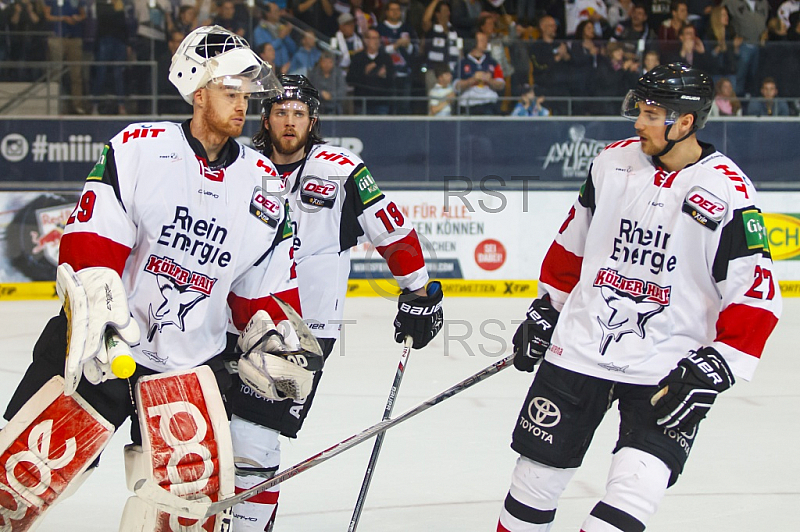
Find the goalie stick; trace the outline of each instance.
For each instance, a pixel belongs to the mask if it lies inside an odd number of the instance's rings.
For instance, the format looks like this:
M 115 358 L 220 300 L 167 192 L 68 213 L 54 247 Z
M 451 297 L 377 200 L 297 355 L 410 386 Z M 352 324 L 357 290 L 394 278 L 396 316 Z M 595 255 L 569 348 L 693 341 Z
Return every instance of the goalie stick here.
M 377 435 L 366 471 L 356 503 L 349 527 L 347 532 L 355 532 L 357 528 L 374 471 L 381 449 L 385 434 L 385 430 Z M 410 336 L 406 336 L 404 346 L 386 406 L 384 412 L 382 420 L 390 420 L 395 400 L 400 387 L 409 355 L 413 344 L 413 340 Z
M 231 497 L 213 503 L 207 500 L 190 500 L 184 499 L 162 488 L 155 481 L 142 479 L 136 483 L 135 491 L 137 496 L 153 504 L 158 508 L 171 514 L 194 519 L 200 519 L 217 514 L 299 474 L 337 455 L 390 428 L 399 424 L 497 373 L 512 364 L 514 355 L 511 354 L 458 383 L 446 390 L 393 419 L 384 420 L 275 475 L 274 477 Z

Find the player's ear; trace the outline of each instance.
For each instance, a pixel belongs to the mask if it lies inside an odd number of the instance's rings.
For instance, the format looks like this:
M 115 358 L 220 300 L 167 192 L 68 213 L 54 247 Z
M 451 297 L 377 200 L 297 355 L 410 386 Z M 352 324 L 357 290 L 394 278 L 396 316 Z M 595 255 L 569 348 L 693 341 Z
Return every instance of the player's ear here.
M 688 113 L 683 115 L 678 119 L 681 125 L 681 129 L 683 129 L 688 132 L 692 127 L 695 121 L 696 116 L 692 113 Z

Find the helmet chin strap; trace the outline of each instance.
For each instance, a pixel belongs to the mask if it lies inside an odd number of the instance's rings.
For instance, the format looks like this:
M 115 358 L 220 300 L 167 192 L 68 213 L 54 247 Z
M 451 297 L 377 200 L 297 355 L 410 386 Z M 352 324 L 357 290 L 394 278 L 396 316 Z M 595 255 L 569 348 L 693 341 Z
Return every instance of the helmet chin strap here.
M 697 128 L 693 125 L 692 129 L 684 136 L 676 140 L 672 140 L 668 138 L 670 131 L 674 124 L 674 123 L 667 126 L 664 136 L 667 143 L 666 147 L 662 151 L 655 155 L 655 157 L 661 158 L 671 150 L 677 143 L 685 140 L 689 137 L 696 132 Z

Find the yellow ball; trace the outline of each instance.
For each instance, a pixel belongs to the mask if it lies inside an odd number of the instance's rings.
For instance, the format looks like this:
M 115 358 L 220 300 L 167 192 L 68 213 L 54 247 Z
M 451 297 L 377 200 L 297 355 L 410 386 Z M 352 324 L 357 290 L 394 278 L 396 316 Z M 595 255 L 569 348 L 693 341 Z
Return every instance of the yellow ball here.
M 111 369 L 115 376 L 121 379 L 126 379 L 132 376 L 136 368 L 136 364 L 133 358 L 128 355 L 122 355 L 115 357 L 111 364 Z

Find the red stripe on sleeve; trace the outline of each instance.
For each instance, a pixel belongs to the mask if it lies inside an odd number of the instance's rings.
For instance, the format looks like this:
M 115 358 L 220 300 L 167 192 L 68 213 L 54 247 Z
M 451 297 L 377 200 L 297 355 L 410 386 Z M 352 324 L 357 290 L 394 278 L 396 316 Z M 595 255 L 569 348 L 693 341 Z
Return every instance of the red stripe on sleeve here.
M 498 520 L 498 524 L 496 532 L 511 532 L 506 528 L 505 528 Z
M 130 253 L 131 248 L 94 233 L 82 232 L 73 232 L 62 235 L 59 250 L 59 264 L 68 263 L 76 272 L 89 267 L 107 267 L 113 269 L 121 276 L 127 259 Z
M 416 233 L 413 229 L 409 234 L 400 240 L 386 246 L 380 246 L 375 248 L 386 261 L 393 276 L 405 276 L 417 271 L 424 267 L 425 263 L 419 241 Z
M 247 499 L 248 502 L 259 504 L 277 504 L 279 497 L 279 491 L 265 491 Z M 247 491 L 243 488 L 235 487 L 235 494 L 239 495 L 237 494 Z
M 562 246 L 554 241 L 547 253 L 542 265 L 540 277 L 540 281 L 549 285 L 563 292 L 568 293 L 576 286 L 579 280 L 582 266 L 582 258 L 568 251 Z
M 742 352 L 760 359 L 767 339 L 775 327 L 778 320 L 772 312 L 742 304 L 731 304 L 721 312 L 717 321 L 717 336 L 715 340 L 726 344 Z
M 241 297 L 233 293 L 229 293 L 227 300 L 232 314 L 233 323 L 238 330 L 243 330 L 255 313 L 259 310 L 265 310 L 270 316 L 275 324 L 287 319 L 286 315 L 274 299 L 272 295 L 266 297 L 255 299 L 249 299 Z M 302 316 L 298 288 L 293 288 L 276 294 L 273 294 L 289 305 L 298 312 Z

